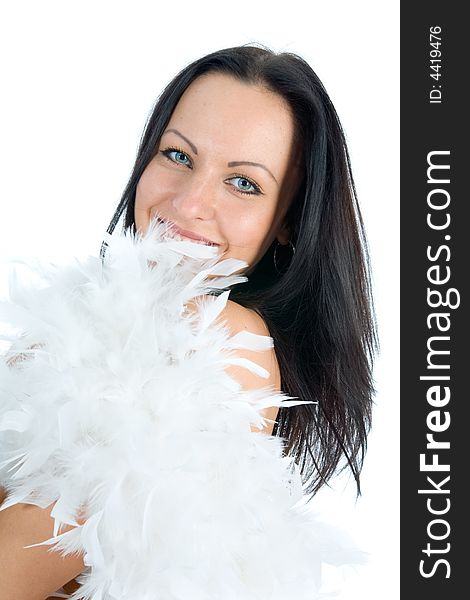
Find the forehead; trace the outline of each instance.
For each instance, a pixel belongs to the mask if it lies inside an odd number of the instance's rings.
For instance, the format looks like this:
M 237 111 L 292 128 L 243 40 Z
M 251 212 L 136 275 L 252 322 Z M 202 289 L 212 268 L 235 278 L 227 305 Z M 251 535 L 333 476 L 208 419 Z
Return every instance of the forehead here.
M 236 151 L 241 151 L 248 155 L 239 158 L 254 160 L 268 157 L 280 163 L 287 160 L 292 150 L 294 134 L 294 123 L 288 103 L 280 96 L 258 85 L 242 82 L 227 74 L 210 73 L 199 77 L 189 85 L 176 106 L 168 125 L 181 131 L 198 147 L 231 154 Z M 230 159 L 237 160 L 236 155 Z

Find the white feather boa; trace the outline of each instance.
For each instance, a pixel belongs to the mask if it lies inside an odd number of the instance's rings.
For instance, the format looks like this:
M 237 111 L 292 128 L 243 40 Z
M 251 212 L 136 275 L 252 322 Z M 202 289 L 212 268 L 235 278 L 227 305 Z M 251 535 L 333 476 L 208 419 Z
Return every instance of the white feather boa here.
M 226 327 L 214 323 L 227 301 L 230 291 L 209 295 L 247 279 L 234 273 L 247 264 L 235 259 L 220 260 L 215 247 L 165 238 L 163 224 L 152 224 L 145 236 L 107 236 L 108 250 L 104 264 L 95 256 L 60 267 L 36 263 L 33 270 L 43 278 L 44 285 L 25 285 L 10 277 L 10 301 L 0 304 L 0 320 L 20 329 L 22 335 L 2 336 L 13 343 L 0 362 L 0 482 L 9 493 L 1 509 L 22 502 L 45 507 L 54 502 L 55 536 L 43 542 L 64 553 L 82 551 L 87 569 L 77 580 L 83 585 L 71 598 L 135 600 L 312 600 L 318 597 L 321 562 L 354 562 L 358 555 L 339 546 L 335 531 L 319 523 L 304 505 L 301 477 L 293 460 L 283 455 L 284 440 L 251 430 L 267 425 L 260 411 L 269 406 L 291 406 L 302 402 L 268 388 L 246 391 L 226 372 L 225 367 L 235 363 L 266 377 L 266 371 L 253 362 L 236 358 L 237 349 L 265 350 L 272 346 L 272 338 L 244 332 L 231 336 Z M 185 311 L 185 305 L 196 298 L 197 311 Z M 60 533 L 62 524 L 79 525 L 67 533 Z M 11 356 L 24 354 L 12 364 Z

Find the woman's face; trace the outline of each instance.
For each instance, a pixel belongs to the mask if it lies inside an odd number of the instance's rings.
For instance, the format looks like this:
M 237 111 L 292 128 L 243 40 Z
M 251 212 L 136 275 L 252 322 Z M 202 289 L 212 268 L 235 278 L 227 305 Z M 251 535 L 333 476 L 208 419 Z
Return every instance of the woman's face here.
M 135 207 L 136 229 L 145 233 L 150 222 L 155 216 L 217 244 L 224 258 L 237 258 L 247 262 L 250 270 L 262 257 L 276 237 L 283 245 L 289 241 L 288 231 L 283 225 L 283 220 L 297 187 L 298 177 L 294 167 L 294 123 L 287 103 L 278 95 L 256 86 L 240 82 L 226 74 L 210 73 L 202 76 L 191 83 L 180 99 L 162 136 L 156 153 L 144 171 L 137 185 Z

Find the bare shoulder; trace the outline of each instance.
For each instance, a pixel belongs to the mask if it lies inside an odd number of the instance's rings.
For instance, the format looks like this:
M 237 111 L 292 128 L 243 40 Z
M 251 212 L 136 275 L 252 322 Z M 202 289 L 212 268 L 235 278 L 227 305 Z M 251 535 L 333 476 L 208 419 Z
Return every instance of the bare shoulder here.
M 239 382 L 243 389 L 268 388 L 279 393 L 281 386 L 281 380 L 278 362 L 274 348 L 262 351 L 239 350 L 238 355 L 253 361 L 269 372 L 269 378 L 265 379 L 251 372 L 244 368 L 233 365 L 227 367 L 227 372 Z M 228 300 L 226 306 L 217 319 L 225 323 L 231 333 L 234 334 L 244 330 L 260 335 L 270 336 L 270 332 L 263 318 L 255 311 L 245 307 L 233 301 Z M 278 407 L 271 407 L 263 411 L 264 417 L 273 421 L 277 418 Z M 268 434 L 272 434 L 274 423 L 269 421 L 266 427 L 262 431 Z M 252 431 L 259 431 L 253 427 Z
M 264 351 L 238 350 L 238 356 L 255 362 L 269 373 L 268 380 L 241 367 L 234 365 L 228 365 L 225 370 L 240 383 L 242 389 L 246 390 L 260 388 L 268 388 L 276 392 L 281 391 L 281 380 L 278 362 L 274 347 Z M 269 330 L 263 318 L 255 311 L 228 299 L 226 305 L 217 318 L 216 323 L 224 324 L 232 335 L 244 330 L 260 335 L 270 336 Z M 266 426 L 261 431 L 269 435 L 273 433 L 274 423 L 278 414 L 278 407 L 271 407 L 263 410 L 263 415 L 268 421 Z M 185 307 L 191 312 L 197 312 L 197 304 L 191 300 Z M 260 431 L 257 429 L 252 427 L 252 431 Z
M 269 330 L 263 318 L 255 310 L 247 308 L 231 300 L 227 300 L 226 305 L 219 318 L 222 320 L 226 320 L 231 329 L 239 331 L 245 329 L 261 335 L 269 335 Z

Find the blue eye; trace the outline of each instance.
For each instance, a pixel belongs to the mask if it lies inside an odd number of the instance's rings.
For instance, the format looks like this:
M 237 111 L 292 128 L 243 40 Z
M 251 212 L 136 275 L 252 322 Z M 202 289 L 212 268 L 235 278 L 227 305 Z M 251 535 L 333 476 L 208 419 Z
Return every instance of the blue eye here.
M 235 187 L 239 192 L 246 194 L 255 194 L 260 193 L 260 188 L 244 176 L 236 176 L 230 179 L 233 180 L 239 180 L 239 183 Z
M 186 153 L 179 149 L 175 148 L 168 148 L 160 152 L 166 157 L 166 158 L 172 162 L 186 166 L 190 166 L 190 159 Z M 184 162 L 185 158 L 189 162 Z

